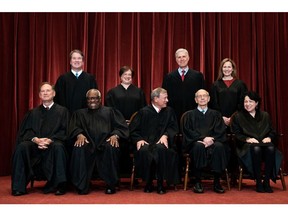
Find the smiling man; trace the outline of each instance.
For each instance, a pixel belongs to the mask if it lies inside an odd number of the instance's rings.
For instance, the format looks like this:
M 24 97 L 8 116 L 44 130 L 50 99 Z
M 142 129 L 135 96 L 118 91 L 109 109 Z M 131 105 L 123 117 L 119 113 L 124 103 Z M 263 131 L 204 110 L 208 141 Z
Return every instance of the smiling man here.
M 13 156 L 12 162 L 13 166 L 12 171 L 12 195 L 17 196 L 23 195 L 27 193 L 26 188 L 27 185 L 34 175 L 36 165 L 40 168 L 41 174 L 48 180 L 43 190 L 44 193 L 55 192 L 55 195 L 63 195 L 66 191 L 65 184 L 67 180 L 66 174 L 67 162 L 67 155 L 65 147 L 65 143 L 67 140 L 67 132 L 69 121 L 69 111 L 65 108 L 53 102 L 55 92 L 52 85 L 46 82 L 41 84 L 39 94 L 39 96 L 42 101 L 41 105 L 29 111 L 22 122 L 18 135 L 16 143 L 16 149 Z
M 119 145 L 121 144 L 120 139 L 128 139 L 129 135 L 129 130 L 124 117 L 119 111 L 113 108 L 104 106 L 101 105 L 101 94 L 99 90 L 95 89 L 91 89 L 87 92 L 86 96 L 88 108 L 81 109 L 73 113 L 70 126 L 70 136 L 73 141 L 74 145 L 71 157 L 71 165 L 70 170 L 72 179 L 71 180 L 80 195 L 88 194 L 90 189 L 90 183 L 95 167 L 100 178 L 104 180 L 107 184 L 105 192 L 107 194 L 114 194 L 116 191 L 115 187 L 119 180 L 118 174 L 119 172 L 119 157 L 120 152 Z
M 84 54 L 79 50 L 72 50 L 70 53 L 70 62 L 71 70 L 66 73 L 61 75 L 58 79 L 55 85 L 56 94 L 55 98 L 55 102 L 65 107 L 72 113 L 76 110 L 87 107 L 86 99 L 85 95 L 88 90 L 94 88 L 98 88 L 96 80 L 94 76 L 84 71 L 83 72 L 84 62 Z

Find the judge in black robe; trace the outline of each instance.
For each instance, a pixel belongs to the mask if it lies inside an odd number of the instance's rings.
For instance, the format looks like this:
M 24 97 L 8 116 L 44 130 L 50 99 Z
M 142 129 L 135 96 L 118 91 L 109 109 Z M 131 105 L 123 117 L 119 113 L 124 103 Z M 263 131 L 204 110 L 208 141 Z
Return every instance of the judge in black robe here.
M 113 107 L 119 110 L 123 115 L 126 120 L 127 124 L 129 124 L 130 119 L 133 114 L 142 108 L 147 105 L 145 95 L 143 90 L 132 84 L 132 80 L 134 76 L 134 70 L 127 66 L 120 67 L 119 73 L 121 84 L 120 84 L 113 88 L 108 91 L 105 98 L 105 105 L 109 107 Z M 129 141 L 125 142 L 122 141 L 120 148 L 121 151 L 120 170 L 121 173 L 131 173 L 132 161 L 130 157 L 131 150 L 131 146 Z
M 138 112 L 129 125 L 131 138 L 132 142 L 137 150 L 135 153 L 135 165 L 136 175 L 142 178 L 147 183 L 143 192 L 150 192 L 153 190 L 153 186 L 152 182 L 155 177 L 157 180 L 157 191 L 160 195 L 166 192 L 163 183 L 165 179 L 167 184 L 175 184 L 179 183 L 178 162 L 178 156 L 176 152 L 176 147 L 174 142 L 174 138 L 178 131 L 177 119 L 173 109 L 167 106 L 168 99 L 166 90 L 161 88 L 157 88 L 152 91 L 151 96 L 152 104 L 143 108 Z
M 192 162 L 193 172 L 196 182 L 194 188 L 194 192 L 199 193 L 203 193 L 203 188 L 201 182 L 201 176 L 203 168 L 209 166 L 214 174 L 214 191 L 220 193 L 224 193 L 224 189 L 220 186 L 220 178 L 221 174 L 228 164 L 229 154 L 229 146 L 226 145 L 226 136 L 225 125 L 221 113 L 215 110 L 208 108 L 207 105 L 210 99 L 209 94 L 206 90 L 201 89 L 196 92 L 195 100 L 198 105 L 196 109 L 186 112 L 182 120 L 183 134 L 183 146 L 184 152 L 189 153 Z
M 237 111 L 239 111 L 243 105 L 243 96 L 246 91 L 247 93 L 247 86 L 242 80 L 238 79 L 237 72 L 236 64 L 232 59 L 228 58 L 224 58 L 221 62 L 219 67 L 219 71 L 217 79 L 213 84 L 210 91 L 211 99 L 209 103 L 209 107 L 213 109 L 217 110 L 222 113 L 222 117 L 226 126 L 226 130 L 227 134 L 231 134 L 230 123 L 231 116 Z M 231 155 L 229 163 L 229 169 L 231 173 L 231 182 L 235 184 L 237 182 L 236 178 L 237 176 L 236 172 L 238 172 L 238 161 L 236 151 L 236 147 L 234 141 L 230 138 Z
M 189 68 L 188 66 L 189 58 L 189 54 L 187 50 L 181 48 L 176 51 L 175 55 L 177 64 L 180 65 L 178 69 L 167 74 L 164 78 L 162 84 L 162 88 L 167 90 L 169 96 L 169 100 L 168 105 L 174 109 L 179 123 L 181 117 L 184 112 L 193 109 L 197 107 L 197 105 L 193 99 L 197 90 L 204 88 L 204 77 L 202 73 L 198 71 Z M 181 74 L 184 69 L 185 73 L 184 80 L 181 79 Z
M 261 97 L 255 92 L 251 91 L 244 95 L 244 109 L 238 112 L 233 116 L 231 128 L 237 140 L 237 153 L 241 163 L 256 181 L 256 192 L 273 192 L 269 182 L 271 178 L 275 182 L 282 160 L 282 154 L 276 147 L 274 144 L 276 136 L 276 132 L 272 125 L 270 117 L 268 113 L 260 110 Z M 262 183 L 262 171 L 261 173 L 262 160 L 265 164 L 265 172 L 264 170 L 265 177 Z
M 82 70 L 84 62 L 84 57 L 83 53 L 79 50 L 73 50 L 70 54 L 70 59 L 71 71 L 68 72 L 60 76 L 57 80 L 55 85 L 56 95 L 54 101 L 60 105 L 66 107 L 72 114 L 76 110 L 87 107 L 86 98 L 86 92 L 90 89 L 94 88 L 98 89 L 97 83 L 94 76 Z M 79 78 L 75 77 L 77 72 L 78 77 Z
M 47 182 L 44 188 L 44 193 L 48 193 L 57 189 L 55 195 L 61 195 L 65 193 L 65 183 L 67 180 L 66 174 L 67 166 L 67 155 L 65 147 L 65 143 L 67 139 L 67 133 L 70 116 L 69 112 L 66 108 L 52 102 L 55 92 L 50 84 L 44 83 L 41 87 L 39 95 L 42 100 L 43 104 L 31 110 L 25 115 L 18 133 L 16 144 L 16 149 L 13 155 L 12 162 L 12 194 L 16 196 L 26 194 L 26 187 L 30 180 L 37 174 L 41 174 L 47 181 Z M 49 107 L 48 111 L 45 107 Z
M 89 191 L 90 182 L 95 167 L 99 176 L 99 177 L 105 181 L 107 185 L 106 190 L 106 194 L 112 194 L 116 192 L 115 187 L 119 180 L 118 174 L 119 170 L 119 143 L 118 139 L 129 139 L 129 129 L 122 114 L 116 109 L 104 106 L 101 106 L 101 95 L 99 91 L 95 89 L 92 89 L 87 92 L 87 100 L 88 108 L 79 110 L 73 113 L 69 129 L 71 139 L 76 140 L 73 149 L 72 154 L 70 171 L 71 173 L 71 181 L 76 187 L 79 194 L 87 194 Z

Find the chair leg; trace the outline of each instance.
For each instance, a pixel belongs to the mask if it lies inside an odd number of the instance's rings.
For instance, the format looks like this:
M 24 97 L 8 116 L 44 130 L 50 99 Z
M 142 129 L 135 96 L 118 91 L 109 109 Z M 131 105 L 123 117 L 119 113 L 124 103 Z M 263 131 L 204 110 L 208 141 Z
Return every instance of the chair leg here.
M 285 180 L 282 169 L 281 167 L 280 169 L 279 172 L 280 170 L 280 175 L 282 186 L 284 191 L 286 191 L 286 185 Z
M 134 163 L 133 163 L 131 175 L 130 184 L 130 189 L 132 192 L 134 184 L 135 172 L 135 167 Z
M 33 188 L 34 186 L 34 179 L 31 179 L 30 183 L 30 187 Z
M 186 158 L 186 167 L 185 172 L 184 185 L 184 189 L 186 192 L 187 188 L 188 181 L 189 169 L 190 159 L 188 155 Z
M 242 186 L 243 171 L 243 168 L 239 166 L 239 174 L 238 187 L 239 192 L 240 191 Z
M 227 185 L 229 192 L 230 190 L 230 183 L 229 176 L 227 168 L 225 170 Z

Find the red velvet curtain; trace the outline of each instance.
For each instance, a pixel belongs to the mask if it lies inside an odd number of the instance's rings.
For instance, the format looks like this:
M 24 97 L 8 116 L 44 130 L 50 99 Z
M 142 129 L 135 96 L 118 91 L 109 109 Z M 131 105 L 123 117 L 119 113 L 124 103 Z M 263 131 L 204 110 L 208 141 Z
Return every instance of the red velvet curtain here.
M 288 83 L 288 33 L 287 26 L 288 18 L 287 13 L 0 13 L 0 40 L 1 54 L 0 63 L 1 67 L 0 78 L 1 117 L 0 126 L 1 135 L 0 152 L 0 175 L 10 175 L 11 157 L 15 144 L 14 142 L 19 125 L 24 115 L 28 110 L 39 104 L 38 93 L 38 86 L 43 81 L 49 81 L 54 83 L 59 75 L 69 70 L 69 52 L 73 49 L 82 49 L 85 54 L 85 70 L 95 75 L 102 95 L 119 83 L 118 71 L 121 66 L 126 65 L 132 66 L 136 72 L 135 83 L 145 91 L 148 101 L 151 89 L 161 85 L 164 75 L 177 67 L 174 56 L 176 49 L 182 47 L 187 48 L 190 54 L 190 67 L 203 72 L 208 90 L 217 76 L 220 61 L 226 57 L 232 58 L 237 64 L 239 77 L 246 82 L 249 89 L 258 91 L 263 100 L 262 110 L 269 111 L 276 129 L 284 134 L 279 146 L 284 155 L 284 168 L 288 169 L 287 159 L 288 151 L 285 145 L 288 137 L 288 101 L 286 87 Z

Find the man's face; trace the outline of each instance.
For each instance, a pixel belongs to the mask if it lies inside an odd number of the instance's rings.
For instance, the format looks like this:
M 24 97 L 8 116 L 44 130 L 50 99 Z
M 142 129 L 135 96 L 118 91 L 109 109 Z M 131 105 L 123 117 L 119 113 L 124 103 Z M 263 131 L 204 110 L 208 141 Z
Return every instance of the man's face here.
M 76 53 L 76 52 L 72 54 L 70 61 L 71 68 L 74 70 L 81 70 L 84 63 L 83 61 L 83 57 L 78 53 Z
M 44 102 L 48 102 L 53 101 L 53 99 L 55 96 L 55 92 L 52 87 L 52 86 L 48 84 L 44 84 L 41 88 L 39 94 L 39 98 Z
M 162 109 L 163 108 L 167 107 L 168 99 L 168 94 L 166 93 L 160 93 L 159 98 L 157 97 L 154 98 L 154 101 L 157 106 Z
M 187 66 L 189 61 L 189 57 L 188 53 L 187 53 L 183 51 L 179 52 L 178 52 L 176 57 L 176 61 L 179 66 L 179 67 L 183 68 Z
M 200 106 L 207 106 L 208 102 L 210 101 L 210 97 L 208 93 L 206 91 L 202 90 L 201 90 L 199 91 L 198 91 L 196 96 L 195 99 L 196 103 Z
M 88 94 L 87 99 L 86 97 L 87 101 L 87 105 L 89 109 L 98 109 L 101 105 L 101 98 L 98 93 L 99 92 L 94 91 L 90 91 Z

